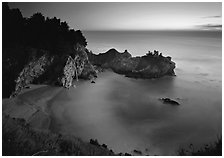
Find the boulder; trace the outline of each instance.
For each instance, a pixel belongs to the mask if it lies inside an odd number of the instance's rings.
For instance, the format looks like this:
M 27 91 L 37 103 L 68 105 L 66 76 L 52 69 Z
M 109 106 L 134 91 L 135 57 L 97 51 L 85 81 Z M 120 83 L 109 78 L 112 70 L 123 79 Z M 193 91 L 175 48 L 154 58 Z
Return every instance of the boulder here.
M 95 83 L 96 82 L 92 80 L 91 83 Z
M 127 153 L 125 153 L 124 156 L 133 156 L 131 154 Z
M 133 152 L 137 154 L 142 155 L 142 152 L 139 150 L 134 149 Z
M 169 98 L 162 98 L 159 100 L 162 100 L 164 104 L 176 105 L 180 105 L 178 102 Z

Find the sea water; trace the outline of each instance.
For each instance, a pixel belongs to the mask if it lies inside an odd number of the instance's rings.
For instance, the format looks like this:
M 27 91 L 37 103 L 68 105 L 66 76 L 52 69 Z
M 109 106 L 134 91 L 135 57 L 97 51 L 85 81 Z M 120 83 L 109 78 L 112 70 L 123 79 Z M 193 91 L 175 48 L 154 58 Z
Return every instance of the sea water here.
M 213 142 L 221 135 L 222 129 L 222 77 L 221 73 L 222 63 L 222 45 L 221 32 L 189 32 L 185 31 L 181 32 L 173 31 L 167 32 L 163 31 L 159 32 L 133 32 L 129 31 L 123 32 L 120 31 L 114 32 L 97 31 L 99 32 L 84 32 L 88 42 L 88 48 L 96 54 L 106 52 L 109 48 L 115 48 L 122 53 L 126 49 L 134 56 L 140 56 L 146 54 L 148 50 L 152 51 L 157 50 L 163 53 L 164 56 L 171 56 L 176 65 L 175 72 L 177 76 L 173 77 L 165 77 L 158 79 L 133 79 L 108 71 L 100 73 L 94 85 L 87 81 L 80 81 L 76 88 L 65 89 L 49 102 L 51 109 L 52 117 L 51 130 L 74 135 L 81 138 L 85 141 L 89 141 L 89 139 L 96 139 L 101 143 L 106 144 L 117 153 L 122 152 L 128 152 L 134 154 L 133 149 L 140 150 L 145 155 L 176 155 L 178 149 L 182 147 L 188 149 L 190 144 L 193 144 L 195 149 L 202 147 L 206 144 Z M 175 106 L 164 104 L 158 99 L 164 97 L 168 97 L 179 102 L 181 106 Z

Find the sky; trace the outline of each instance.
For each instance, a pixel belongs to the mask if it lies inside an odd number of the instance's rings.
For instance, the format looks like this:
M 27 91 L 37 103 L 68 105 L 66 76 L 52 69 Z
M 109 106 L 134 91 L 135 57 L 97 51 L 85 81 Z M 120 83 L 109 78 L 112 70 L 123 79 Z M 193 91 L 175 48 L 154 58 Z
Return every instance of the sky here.
M 44 16 L 49 17 L 55 17 L 59 18 L 63 21 L 67 22 L 71 28 L 83 30 L 85 31 L 90 30 L 163 30 L 221 30 L 222 26 L 222 6 L 221 2 L 165 2 L 157 2 L 159 3 L 151 2 L 112 2 L 62 2 L 18 2 L 16 3 L 9 3 L 10 8 L 19 8 L 24 16 L 27 17 L 33 16 L 32 15 L 37 12 L 41 12 Z

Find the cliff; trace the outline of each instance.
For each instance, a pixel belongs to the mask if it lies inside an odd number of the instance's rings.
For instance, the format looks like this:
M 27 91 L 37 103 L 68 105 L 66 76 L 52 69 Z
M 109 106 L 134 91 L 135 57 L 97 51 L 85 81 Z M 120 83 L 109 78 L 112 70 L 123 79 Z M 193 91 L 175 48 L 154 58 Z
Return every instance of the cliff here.
M 73 85 L 73 81 L 80 78 L 85 79 L 92 79 L 97 77 L 97 72 L 93 65 L 103 68 L 109 68 L 117 73 L 126 75 L 127 77 L 142 78 L 156 78 L 161 77 L 167 75 L 175 75 L 174 71 L 175 67 L 175 63 L 171 59 L 171 57 L 163 57 L 161 53 L 159 56 L 157 51 L 154 51 L 154 54 L 151 52 L 141 57 L 133 57 L 126 49 L 122 54 L 115 49 L 111 49 L 105 53 L 98 54 L 98 55 L 91 53 L 83 46 L 79 44 L 76 44 L 73 49 L 68 55 L 67 51 L 64 55 L 53 55 L 46 51 L 43 51 L 43 55 L 39 57 L 33 56 L 32 58 L 19 74 L 16 80 L 15 91 L 11 96 L 16 96 L 24 88 L 30 83 L 47 84 L 53 84 L 69 88 Z
M 88 58 L 85 47 L 81 45 L 77 44 L 74 48 L 73 52 L 72 53 L 60 56 L 56 55 L 51 55 L 50 53 L 46 52 L 41 56 L 39 58 L 35 57 L 26 65 L 24 67 L 20 73 L 16 80 L 15 90 L 11 96 L 13 97 L 19 94 L 21 90 L 27 86 L 27 85 L 32 83 L 45 84 L 53 84 L 65 87 L 65 88 L 69 88 L 73 85 L 73 81 L 74 79 L 78 80 L 78 78 L 86 79 L 90 79 L 94 77 L 96 77 L 96 72 L 94 68 L 89 61 Z
M 86 49 L 87 43 L 86 39 L 80 30 L 70 29 L 67 23 L 60 20 L 55 17 L 53 18 L 44 17 L 41 13 L 35 13 L 29 18 L 24 18 L 19 9 L 10 9 L 7 3 L 3 3 L 3 49 L 2 53 L 3 61 L 3 66 L 2 70 L 3 74 L 3 97 L 16 96 L 26 85 L 31 83 L 42 84 L 50 84 L 59 85 L 68 88 L 72 86 L 74 78 L 76 81 L 80 78 L 85 79 L 91 79 L 98 76 L 97 75 L 95 68 L 109 68 L 117 73 L 124 74 L 128 77 L 143 78 L 154 78 L 161 77 L 165 75 L 174 75 L 175 64 L 170 57 L 163 57 L 158 51 L 154 51 L 154 54 L 150 53 L 141 57 L 132 57 L 128 51 L 121 53 L 114 49 L 108 51 L 97 55 L 91 53 Z
M 90 53 L 88 53 L 90 61 L 95 65 L 100 66 L 104 68 L 111 68 L 114 72 L 126 75 L 127 77 L 142 78 L 156 78 L 161 77 L 167 75 L 174 76 L 175 63 L 171 60 L 171 57 L 164 57 L 160 52 L 160 55 L 158 51 L 154 51 L 154 53 L 150 52 L 147 54 L 141 57 L 132 57 L 130 53 L 126 50 L 124 51 L 126 52 L 121 53 L 114 49 L 111 49 L 105 53 L 102 53 L 97 55 Z
M 46 94 L 44 88 L 42 93 L 32 95 L 38 96 L 39 100 L 31 99 L 26 102 L 18 100 L 17 96 L 25 88 L 29 88 L 28 84 L 39 84 L 56 85 L 69 88 L 74 84 L 73 80 L 85 79 L 89 80 L 97 77 L 97 72 L 101 72 L 103 68 L 110 68 L 117 73 L 124 74 L 129 77 L 138 77 L 145 78 L 160 77 L 166 75 L 174 75 L 175 63 L 168 57 L 159 56 L 157 54 L 140 57 L 132 57 L 128 51 L 121 53 L 114 49 L 112 49 L 104 53 L 97 55 L 91 53 L 86 49 L 87 43 L 86 39 L 80 30 L 70 29 L 67 23 L 60 20 L 55 17 L 53 18 L 44 17 L 41 13 L 37 13 L 28 18 L 23 17 L 19 9 L 10 9 L 7 3 L 3 3 L 2 14 L 3 23 L 2 30 L 3 34 L 2 39 L 3 48 L 2 50 L 3 98 L 11 96 L 9 100 L 10 104 L 4 105 L 8 108 L 3 107 L 3 155 L 114 155 L 114 153 L 106 148 L 106 145 L 101 146 L 96 141 L 84 142 L 77 138 L 63 135 L 58 133 L 53 133 L 49 131 L 38 129 L 39 126 L 46 126 L 50 121 L 49 113 L 44 110 L 47 106 L 46 102 L 51 98 L 54 93 L 50 92 Z M 59 88 L 54 86 L 51 88 Z
M 87 45 L 87 41 L 80 30 L 75 30 L 69 27 L 67 23 L 55 17 L 52 18 L 46 17 L 40 13 L 36 13 L 29 17 L 23 17 L 23 16 L 19 9 L 11 9 L 6 1 L 2 5 L 2 64 L 3 84 L 3 96 L 4 98 L 15 95 L 29 83 L 43 83 L 58 82 L 58 84 L 67 87 L 71 85 L 72 78 L 76 75 L 71 73 L 77 73 L 77 79 L 79 77 L 87 78 L 92 72 L 92 68 L 89 64 L 87 59 L 81 54 L 85 54 L 84 50 Z M 79 45 L 84 48 L 75 48 L 73 47 Z M 15 91 L 15 94 L 11 94 Z M 71 66 L 75 64 L 75 66 Z

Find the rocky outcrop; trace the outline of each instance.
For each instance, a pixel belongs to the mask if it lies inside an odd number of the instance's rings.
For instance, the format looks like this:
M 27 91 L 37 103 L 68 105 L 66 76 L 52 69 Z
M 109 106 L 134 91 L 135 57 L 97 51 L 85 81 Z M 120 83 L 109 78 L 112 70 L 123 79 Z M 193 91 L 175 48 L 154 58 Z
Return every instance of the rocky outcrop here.
M 36 78 L 43 74 L 47 67 L 48 66 L 53 62 L 54 58 L 55 57 L 50 57 L 49 55 L 45 54 L 38 59 L 35 58 L 27 64 L 24 68 L 20 73 L 18 77 L 15 82 L 16 82 L 15 90 L 12 94 L 11 97 L 15 96 L 24 88 L 34 80 L 34 78 Z
M 67 61 L 63 69 L 63 74 L 61 78 L 61 83 L 64 87 L 68 88 L 72 86 L 73 81 L 74 77 L 78 82 L 78 78 L 87 79 L 91 79 L 97 76 L 97 74 L 94 68 L 90 62 L 89 62 L 85 47 L 84 47 L 80 45 L 76 45 L 75 50 L 76 53 L 75 53 L 70 56 L 68 56 Z
M 74 79 L 78 81 L 79 78 L 92 80 L 97 77 L 97 72 L 101 71 L 105 68 L 109 68 L 117 73 L 126 75 L 127 77 L 142 78 L 156 78 L 161 77 L 165 75 L 175 75 L 174 71 L 175 63 L 171 59 L 171 57 L 164 57 L 160 52 L 160 55 L 158 51 L 154 51 L 154 54 L 150 52 L 144 56 L 140 57 L 132 57 L 130 53 L 126 49 L 123 53 L 119 53 L 116 49 L 111 49 L 105 53 L 97 55 L 89 52 L 84 46 L 78 44 L 75 45 L 72 53 L 64 55 L 52 55 L 46 51 L 41 57 L 35 57 L 23 68 L 15 82 L 16 82 L 15 91 L 11 96 L 15 96 L 26 86 L 31 83 L 36 83 L 40 84 L 45 83 L 57 84 L 66 88 L 70 88 L 73 84 Z M 91 65 L 94 64 L 95 66 Z
M 148 55 L 141 57 L 139 60 L 139 62 L 136 68 L 130 72 L 125 75 L 128 77 L 145 78 L 158 78 L 167 75 L 173 76 L 175 75 L 174 71 L 175 67 L 175 63 L 168 58 L 167 57 L 159 56 L 146 56 Z
M 178 102 L 169 98 L 162 98 L 159 100 L 163 101 L 164 104 L 176 105 L 180 105 Z
M 32 83 L 39 83 L 37 84 L 47 83 L 56 84 L 62 86 L 66 88 L 70 88 L 73 84 L 74 79 L 78 80 L 79 78 L 86 79 L 90 79 L 95 78 L 97 74 L 94 68 L 90 62 L 89 63 L 88 57 L 86 53 L 86 48 L 83 46 L 78 44 L 74 47 L 74 51 L 70 54 L 68 55 L 60 56 L 50 55 L 49 53 L 45 53 L 45 54 L 38 58 L 35 58 L 28 63 L 23 69 L 16 80 L 16 85 L 15 90 L 11 96 L 15 96 L 24 88 L 29 84 Z
M 71 56 L 69 56 L 63 70 L 63 75 L 60 82 L 61 82 L 64 87 L 68 88 L 72 86 L 73 79 L 76 75 L 77 77 L 77 71 L 75 63 L 75 59 L 74 61 Z
M 171 60 L 171 57 L 164 57 L 161 52 L 160 55 L 158 51 L 154 51 L 154 53 L 150 52 L 145 55 L 141 57 L 132 57 L 130 53 L 126 50 L 122 53 L 120 53 L 116 50 L 115 49 L 111 49 L 105 53 L 100 53 L 102 54 L 95 55 L 91 53 L 88 53 L 91 62 L 95 65 L 100 66 L 104 68 L 110 68 L 115 72 L 122 74 L 124 74 L 128 77 L 141 78 L 156 78 L 161 77 L 167 75 L 171 75 L 171 76 L 175 75 L 174 71 L 175 67 L 175 63 Z

